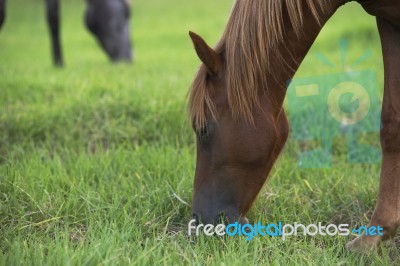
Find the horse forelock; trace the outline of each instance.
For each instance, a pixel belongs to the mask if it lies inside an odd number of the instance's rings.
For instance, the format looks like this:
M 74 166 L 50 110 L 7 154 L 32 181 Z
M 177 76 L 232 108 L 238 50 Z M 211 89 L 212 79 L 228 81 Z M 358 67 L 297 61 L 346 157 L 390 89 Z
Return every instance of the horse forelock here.
M 236 0 L 223 35 L 215 48 L 218 53 L 223 51 L 225 60 L 227 92 L 229 105 L 235 118 L 243 118 L 253 124 L 253 109 L 260 107 L 259 96 L 259 88 L 267 88 L 267 78 L 271 72 L 269 62 L 272 54 L 283 68 L 287 65 L 281 49 L 284 45 L 284 33 L 288 25 L 284 23 L 284 18 L 288 17 L 288 24 L 299 38 L 303 32 L 303 8 L 308 7 L 317 22 L 321 21 L 319 15 L 323 9 L 323 0 Z M 198 130 L 205 124 L 207 108 L 213 115 L 215 109 L 206 85 L 206 68 L 202 65 L 193 81 L 189 95 L 189 103 L 188 107 L 189 115 Z M 274 68 L 280 67 L 273 65 Z

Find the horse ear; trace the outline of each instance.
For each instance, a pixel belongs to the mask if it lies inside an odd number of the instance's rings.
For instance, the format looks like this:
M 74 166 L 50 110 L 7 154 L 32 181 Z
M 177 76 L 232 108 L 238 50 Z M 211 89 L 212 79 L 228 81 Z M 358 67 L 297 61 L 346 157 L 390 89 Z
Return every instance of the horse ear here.
M 210 73 L 214 75 L 218 74 L 222 64 L 221 59 L 221 57 L 210 47 L 207 44 L 200 36 L 193 32 L 189 31 L 189 34 L 191 38 L 194 45 L 194 47 L 198 56 L 207 68 Z

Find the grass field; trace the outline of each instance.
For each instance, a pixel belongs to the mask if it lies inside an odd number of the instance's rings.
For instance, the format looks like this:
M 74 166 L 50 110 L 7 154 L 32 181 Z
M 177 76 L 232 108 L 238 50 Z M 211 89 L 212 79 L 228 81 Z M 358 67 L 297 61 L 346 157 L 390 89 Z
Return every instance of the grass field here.
M 256 238 L 248 242 L 243 237 L 223 238 L 201 236 L 194 241 L 186 236 L 187 223 L 191 216 L 190 206 L 195 159 L 194 136 L 186 116 L 186 97 L 188 88 L 199 63 L 187 34 L 190 29 L 201 34 L 211 43 L 215 43 L 222 32 L 232 4 L 231 0 L 204 0 L 200 1 L 168 0 L 134 0 L 132 27 L 136 60 L 134 65 L 111 65 L 83 26 L 84 0 L 62 1 L 62 33 L 66 63 L 65 69 L 54 69 L 51 65 L 48 35 L 44 20 L 43 1 L 9 0 L 7 21 L 0 33 L 0 265 L 188 265 L 237 265 L 250 264 L 295 265 L 400 264 L 399 252 L 393 243 L 384 244 L 380 253 L 360 254 L 349 253 L 345 247 L 349 237 L 292 237 L 284 241 L 279 238 Z M 299 145 L 291 139 L 249 214 L 250 220 L 263 222 L 348 223 L 352 226 L 366 225 L 374 208 L 379 180 L 379 164 L 351 165 L 344 160 L 346 155 L 340 145 L 335 150 L 335 165 L 329 169 L 303 169 L 298 167 Z M 348 4 L 339 11 L 326 26 L 302 65 L 297 77 L 343 72 L 339 47 L 340 39 L 347 39 L 348 47 L 345 69 L 368 49 L 372 51 L 371 56 L 353 70 L 369 69 L 376 72 L 381 86 L 383 74 L 380 47 L 374 19 L 366 15 L 357 4 Z M 317 57 L 320 52 L 340 67 L 334 68 L 323 64 Z

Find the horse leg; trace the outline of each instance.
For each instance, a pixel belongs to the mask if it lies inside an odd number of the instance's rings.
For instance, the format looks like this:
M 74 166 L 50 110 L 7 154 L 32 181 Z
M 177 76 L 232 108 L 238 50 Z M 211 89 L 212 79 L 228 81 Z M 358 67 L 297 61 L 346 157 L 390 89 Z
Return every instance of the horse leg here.
M 357 249 L 369 247 L 377 247 L 380 241 L 385 240 L 394 236 L 400 224 L 400 71 L 400 27 L 397 27 L 383 19 L 377 18 L 378 27 L 381 39 L 384 64 L 384 94 L 381 118 L 381 133 L 380 133 L 382 152 L 382 163 L 379 194 L 375 210 L 370 222 L 371 226 L 379 226 L 383 227 L 383 236 L 370 236 L 362 235 L 348 244 L 348 249 Z
M 0 28 L 1 28 L 4 22 L 6 13 L 5 9 L 6 7 L 5 8 L 6 2 L 6 0 L 0 0 Z
M 59 0 L 45 0 L 46 2 L 46 10 L 47 20 L 50 32 L 52 48 L 53 62 L 55 66 L 61 66 L 63 65 L 63 61 L 61 48 L 60 35 L 60 20 L 59 11 L 60 9 L 59 4 Z

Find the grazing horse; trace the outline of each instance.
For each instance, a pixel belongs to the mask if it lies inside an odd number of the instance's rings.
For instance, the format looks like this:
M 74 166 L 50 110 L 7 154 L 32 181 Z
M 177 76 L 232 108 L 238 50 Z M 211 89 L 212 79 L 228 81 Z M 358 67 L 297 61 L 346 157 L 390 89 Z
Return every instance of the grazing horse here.
M 94 34 L 101 46 L 107 53 L 111 61 L 115 62 L 118 61 L 123 61 L 132 62 L 132 57 L 129 22 L 130 14 L 128 0 L 87 0 L 87 7 L 85 17 L 85 22 L 88 29 Z
M 204 223 L 217 223 L 222 215 L 229 222 L 237 221 L 247 223 L 246 215 L 264 183 L 288 136 L 289 127 L 283 106 L 286 90 L 286 81 L 292 78 L 325 23 L 346 0 L 236 0 L 224 32 L 215 48 L 211 48 L 199 35 L 190 32 L 194 47 L 202 63 L 190 89 L 188 107 L 189 113 L 197 139 L 197 154 L 192 208 L 194 218 Z M 379 242 L 394 236 L 400 222 L 400 10 L 400 0 L 366 0 L 359 2 L 369 14 L 376 16 L 377 23 L 382 44 L 385 80 L 383 106 L 381 116 L 381 144 L 383 156 L 379 194 L 375 210 L 369 225 L 384 227 L 383 236 L 370 236 L 362 235 L 349 243 L 348 248 L 376 247 Z
M 128 0 L 87 0 L 87 6 L 85 14 L 85 23 L 87 27 L 97 39 L 101 46 L 113 62 L 121 61 L 132 62 L 132 51 L 130 37 L 130 29 L 129 25 L 130 11 Z M 55 66 L 62 66 L 64 62 L 62 54 L 62 50 L 60 36 L 60 9 L 59 0 L 45 0 L 46 6 L 46 15 L 50 33 L 51 39 L 53 62 Z M 5 10 L 6 0 L 0 0 L 0 29 L 5 19 Z

